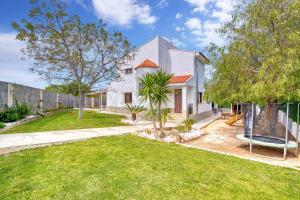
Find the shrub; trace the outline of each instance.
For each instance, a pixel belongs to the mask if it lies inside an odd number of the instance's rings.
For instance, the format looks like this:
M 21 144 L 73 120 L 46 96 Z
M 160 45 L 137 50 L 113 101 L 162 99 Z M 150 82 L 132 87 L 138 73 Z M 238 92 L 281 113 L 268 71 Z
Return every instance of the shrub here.
M 21 103 L 21 104 L 16 101 L 16 110 L 19 116 L 19 119 L 22 119 L 29 115 L 31 111 L 31 109 L 29 105 L 25 103 Z
M 125 104 L 127 105 L 123 107 L 128 110 L 131 114 L 132 116 L 132 120 L 135 121 L 138 113 L 145 111 L 146 109 L 145 107 L 138 105 Z
M 180 132 L 187 132 L 191 130 L 192 129 L 192 125 L 196 122 L 192 119 L 187 119 L 185 120 L 180 124 L 176 126 L 176 129 Z
M 186 127 L 189 132 L 192 128 L 192 125 L 196 122 L 192 119 L 187 119 L 183 121 L 184 126 Z
M 58 110 L 67 109 L 71 108 L 70 107 L 65 105 L 66 104 L 64 104 L 60 102 L 58 102 Z
M 176 129 L 180 132 L 186 132 L 186 127 L 182 124 L 180 124 L 176 126 Z
M 0 121 L 3 122 L 13 122 L 18 120 L 21 119 L 25 118 L 26 116 L 30 114 L 30 110 L 31 110 L 29 106 L 25 103 L 21 103 L 20 105 L 16 99 L 16 106 L 14 107 L 10 107 L 10 108 L 6 106 L 5 110 L 2 112 L 0 112 Z
M 4 128 L 5 126 L 6 125 L 2 122 L 0 122 L 0 129 Z
M 6 110 L 4 112 L 0 113 L 0 121 L 5 122 L 13 122 L 18 120 L 19 119 L 19 115 L 16 108 L 14 107 L 10 107 L 12 108 L 6 108 Z

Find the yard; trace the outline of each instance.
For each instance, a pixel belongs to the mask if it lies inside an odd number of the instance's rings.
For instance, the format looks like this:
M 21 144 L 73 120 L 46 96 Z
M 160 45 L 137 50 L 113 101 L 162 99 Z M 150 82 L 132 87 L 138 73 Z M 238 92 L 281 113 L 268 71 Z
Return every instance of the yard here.
M 118 126 L 122 126 L 126 125 L 120 121 L 125 117 L 118 115 L 108 114 L 102 113 L 98 113 L 94 111 L 84 111 L 84 119 L 78 119 L 78 110 L 72 110 L 70 111 L 58 111 L 54 113 L 36 120 L 23 125 L 20 125 L 1 133 L 0 134 L 19 133 L 25 133 L 42 131 L 65 130 L 79 129 L 88 128 L 98 128 Z
M 0 157 L 0 199 L 298 199 L 300 195 L 300 172 L 292 169 L 282 168 L 228 156 L 187 148 L 173 144 L 168 144 L 149 140 L 130 135 L 99 138 L 86 141 L 24 151 Z

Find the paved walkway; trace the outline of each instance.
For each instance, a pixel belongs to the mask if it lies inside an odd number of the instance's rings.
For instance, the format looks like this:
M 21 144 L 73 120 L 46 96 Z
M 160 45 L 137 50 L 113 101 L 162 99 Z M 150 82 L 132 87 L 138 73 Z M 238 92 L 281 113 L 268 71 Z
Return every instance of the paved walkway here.
M 22 149 L 31 148 L 40 146 L 44 146 L 54 144 L 58 144 L 75 141 L 85 140 L 91 138 L 107 136 L 121 135 L 138 131 L 153 127 L 152 124 L 143 125 L 125 126 L 102 128 L 81 129 L 73 130 L 51 131 L 43 132 L 25 133 L 7 134 L 0 134 L 0 155 L 15 151 Z M 173 127 L 177 125 L 173 123 L 167 123 L 165 127 Z
M 214 114 L 211 116 L 207 118 L 201 120 L 192 125 L 192 128 L 199 130 L 210 124 L 216 120 L 217 119 L 221 117 L 221 113 L 217 113 L 219 114 Z
M 134 132 L 143 130 L 148 128 L 152 128 L 152 122 L 147 124 L 138 124 L 130 126 L 124 126 L 104 128 L 79 129 L 75 130 L 50 131 L 44 132 L 23 133 L 9 134 L 0 134 L 0 155 L 19 150 L 21 149 L 32 148 L 40 146 L 44 146 L 54 144 L 59 144 L 69 142 L 84 140 L 91 138 L 99 137 L 108 136 L 120 135 Z M 217 116 L 215 114 L 214 116 L 207 118 L 196 123 L 194 126 L 197 129 L 202 127 L 215 120 Z M 179 122 L 169 122 L 171 123 L 166 123 L 165 127 L 175 127 Z

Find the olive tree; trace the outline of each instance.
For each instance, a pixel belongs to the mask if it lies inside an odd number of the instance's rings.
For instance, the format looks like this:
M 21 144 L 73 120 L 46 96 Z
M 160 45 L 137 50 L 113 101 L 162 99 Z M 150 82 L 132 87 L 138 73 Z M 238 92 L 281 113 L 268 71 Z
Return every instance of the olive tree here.
M 300 24 L 300 1 L 296 0 L 243 0 L 238 2 L 230 22 L 223 25 L 219 32 L 222 37 L 226 42 L 226 45 L 221 47 L 214 45 L 209 46 L 208 49 L 214 70 L 213 76 L 206 86 L 206 93 L 205 98 L 220 104 L 239 102 L 253 102 L 265 104 L 265 110 L 267 114 L 267 118 L 271 120 L 277 113 L 269 104 L 294 100 L 299 102 L 300 96 Z
M 29 14 L 27 18 L 22 19 L 20 23 L 13 22 L 12 27 L 18 31 L 17 39 L 26 42 L 26 48 L 22 50 L 25 55 L 33 59 L 34 62 L 31 70 L 37 73 L 44 79 L 66 84 L 73 83 L 78 87 L 80 101 L 79 118 L 83 117 L 83 105 L 85 88 L 94 88 L 102 84 L 118 78 L 121 71 L 121 66 L 126 64 L 128 60 L 133 54 L 133 48 L 126 38 L 120 32 L 109 32 L 102 20 L 95 23 L 83 23 L 79 16 L 68 14 L 66 2 L 58 0 L 32 0 Z

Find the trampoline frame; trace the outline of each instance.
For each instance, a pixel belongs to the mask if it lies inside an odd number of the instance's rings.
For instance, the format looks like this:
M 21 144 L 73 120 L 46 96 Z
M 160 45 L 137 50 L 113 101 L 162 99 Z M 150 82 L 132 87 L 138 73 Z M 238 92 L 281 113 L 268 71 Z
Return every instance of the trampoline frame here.
M 297 108 L 297 123 L 296 138 L 296 142 L 288 140 L 288 128 L 287 128 L 289 120 L 289 113 L 290 109 L 289 107 L 290 103 L 287 103 L 287 108 L 286 113 L 287 113 L 285 129 L 285 139 L 277 138 L 275 139 L 279 139 L 284 141 L 284 144 L 273 143 L 271 142 L 266 142 L 258 140 L 253 139 L 253 136 L 258 137 L 261 135 L 253 135 L 253 131 L 254 115 L 255 104 L 253 103 L 252 102 L 251 110 L 252 114 L 251 115 L 251 128 L 249 138 L 244 135 L 246 134 L 238 134 L 237 131 L 237 120 L 236 123 L 236 137 L 240 140 L 246 142 L 250 144 L 250 146 L 249 150 L 251 154 L 253 154 L 252 149 L 253 151 L 253 145 L 257 145 L 269 147 L 284 149 L 283 155 L 283 159 L 286 159 L 287 151 L 289 149 L 295 149 L 295 152 L 298 152 L 298 148 L 299 130 L 299 115 L 300 103 L 298 103 Z M 262 137 L 270 138 L 274 139 L 276 137 L 269 136 L 265 136 L 265 135 Z M 236 115 L 238 115 L 238 105 L 241 103 L 237 103 L 237 110 Z M 242 111 L 242 105 L 241 107 L 241 113 Z

